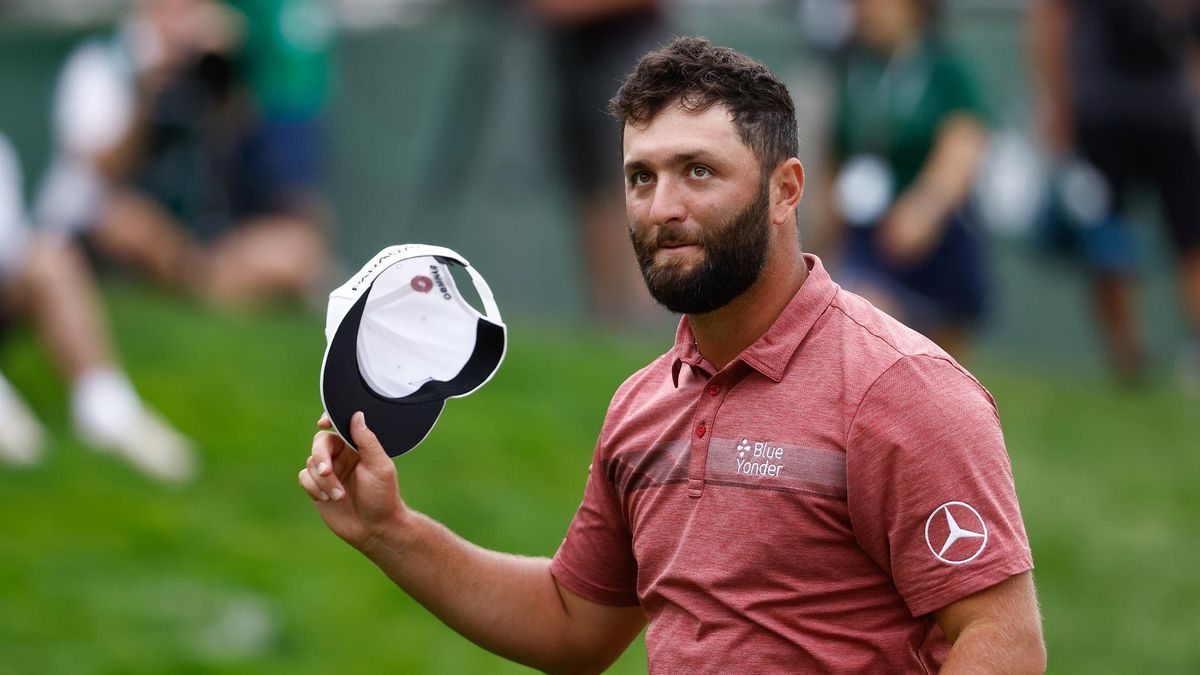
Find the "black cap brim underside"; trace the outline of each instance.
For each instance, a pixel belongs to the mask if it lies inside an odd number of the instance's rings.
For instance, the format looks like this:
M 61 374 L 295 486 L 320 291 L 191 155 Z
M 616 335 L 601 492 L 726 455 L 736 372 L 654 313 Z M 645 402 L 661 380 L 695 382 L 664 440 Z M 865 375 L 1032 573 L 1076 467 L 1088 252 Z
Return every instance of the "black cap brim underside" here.
M 476 325 L 476 348 L 459 374 L 449 382 L 431 381 L 409 396 L 391 399 L 375 393 L 360 374 L 357 355 L 358 330 L 370 293 L 369 289 L 359 298 L 342 319 L 327 350 L 322 376 L 322 397 L 325 408 L 339 434 L 357 451 L 357 446 L 350 433 L 350 420 L 355 412 L 362 411 L 369 427 L 375 434 L 389 456 L 397 457 L 417 446 L 428 434 L 436 423 L 445 405 L 445 398 L 473 391 L 490 377 L 503 357 L 505 338 L 503 327 L 481 319 Z

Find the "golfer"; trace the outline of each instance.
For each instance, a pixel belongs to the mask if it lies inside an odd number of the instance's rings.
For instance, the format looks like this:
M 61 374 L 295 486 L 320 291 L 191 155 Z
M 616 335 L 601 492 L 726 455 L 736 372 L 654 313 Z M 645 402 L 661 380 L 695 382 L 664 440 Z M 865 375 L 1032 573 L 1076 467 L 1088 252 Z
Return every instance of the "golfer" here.
M 1028 546 L 994 401 L 974 378 L 937 346 L 833 283 L 817 258 L 800 251 L 796 212 L 804 189 L 793 104 L 785 87 L 764 65 L 698 38 L 681 38 L 643 58 L 610 104 L 622 124 L 628 227 L 647 286 L 659 303 L 683 315 L 672 349 L 630 377 L 616 392 L 599 435 L 583 500 L 553 559 L 520 557 L 480 549 L 406 505 L 397 492 L 394 466 L 359 413 L 351 423 L 358 454 L 332 433 L 318 433 L 300 481 L 329 527 L 450 627 L 496 654 L 550 672 L 598 672 L 609 666 L 645 625 L 649 669 L 657 673 L 737 672 L 974 673 L 1043 671 L 1045 656 Z

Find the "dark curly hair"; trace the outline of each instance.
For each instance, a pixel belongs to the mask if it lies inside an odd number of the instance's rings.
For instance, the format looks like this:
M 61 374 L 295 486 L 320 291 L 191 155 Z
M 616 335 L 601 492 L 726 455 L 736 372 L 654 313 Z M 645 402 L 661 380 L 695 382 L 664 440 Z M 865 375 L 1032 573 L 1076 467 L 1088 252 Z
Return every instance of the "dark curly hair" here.
M 669 44 L 645 55 L 608 104 L 609 113 L 621 123 L 646 124 L 669 105 L 678 105 L 687 110 L 699 112 L 718 104 L 728 107 L 740 138 L 756 154 L 765 172 L 771 171 L 781 162 L 798 154 L 797 126 L 793 102 L 785 86 L 766 66 L 732 49 L 712 46 L 707 39 L 696 37 L 679 37 Z

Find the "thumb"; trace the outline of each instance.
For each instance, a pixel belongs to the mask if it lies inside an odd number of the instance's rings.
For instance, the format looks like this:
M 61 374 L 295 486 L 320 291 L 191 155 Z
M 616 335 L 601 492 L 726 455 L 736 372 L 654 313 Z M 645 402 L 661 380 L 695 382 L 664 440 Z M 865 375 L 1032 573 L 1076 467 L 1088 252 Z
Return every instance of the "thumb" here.
M 376 435 L 367 427 L 364 413 L 360 411 L 353 414 L 351 422 L 351 435 L 357 447 L 361 460 L 370 466 L 392 462 L 390 458 L 380 443 Z

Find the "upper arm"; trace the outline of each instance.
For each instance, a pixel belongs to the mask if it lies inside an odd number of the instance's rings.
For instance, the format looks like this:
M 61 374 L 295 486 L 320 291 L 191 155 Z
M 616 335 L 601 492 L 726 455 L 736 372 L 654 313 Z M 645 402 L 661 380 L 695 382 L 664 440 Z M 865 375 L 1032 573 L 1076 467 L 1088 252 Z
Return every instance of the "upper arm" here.
M 562 544 L 549 564 L 549 573 L 563 611 L 568 644 L 572 646 L 574 672 L 600 672 L 615 660 L 638 634 L 647 621 L 636 594 L 637 564 L 632 549 L 631 536 L 616 489 L 604 467 L 599 444 L 589 470 L 583 499 L 573 519 Z
M 856 541 L 889 576 L 914 617 L 925 615 L 1033 567 L 998 416 L 988 393 L 950 360 L 932 356 L 912 356 L 899 360 L 873 383 L 851 424 L 847 439 L 847 503 Z
M 597 603 L 580 596 L 555 580 L 556 587 L 569 621 L 573 643 L 581 654 L 587 654 L 585 672 L 600 672 L 609 666 L 630 644 L 646 624 L 646 617 L 640 606 L 614 606 Z
M 1031 571 L 1026 571 L 952 603 L 934 612 L 935 618 L 950 642 L 955 642 L 966 627 L 974 622 L 983 621 L 1009 626 L 1019 630 L 1041 633 L 1040 616 Z
M 1040 616 L 1031 572 L 1026 571 L 947 605 L 934 612 L 935 619 L 954 648 L 946 664 L 946 670 L 951 671 L 956 663 L 986 664 L 994 660 L 1020 672 L 1039 672 L 1045 668 L 1045 653 Z
M 985 144 L 990 115 L 976 76 L 968 64 L 950 54 L 935 66 L 935 75 L 941 110 L 940 120 L 935 133 L 935 155 L 940 150 L 945 155 L 947 147 L 969 148 L 973 149 L 980 148 Z

